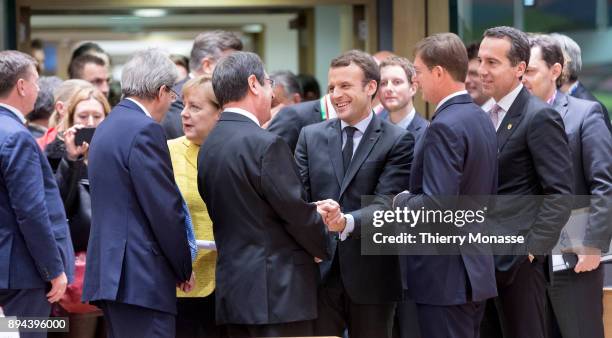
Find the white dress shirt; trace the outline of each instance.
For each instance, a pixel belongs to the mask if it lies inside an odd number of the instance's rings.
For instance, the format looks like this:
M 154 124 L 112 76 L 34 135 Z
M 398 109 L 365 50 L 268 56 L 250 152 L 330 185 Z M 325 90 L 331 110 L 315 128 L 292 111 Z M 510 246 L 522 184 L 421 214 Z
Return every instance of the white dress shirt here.
M 522 83 L 519 83 L 514 89 L 496 103 L 501 109 L 498 114 L 498 123 L 495 127 L 496 131 L 498 129 L 505 116 L 508 111 L 523 87 Z
M 363 136 L 367 128 L 372 120 L 374 113 L 371 113 L 365 118 L 353 126 L 357 129 L 353 136 L 353 157 Z M 343 231 L 341 232 L 339 237 L 341 241 L 346 240 L 348 236 L 352 233 L 354 229 L 355 223 L 353 216 L 350 214 L 345 214 L 346 221 L 346 225 Z M 347 138 L 345 129 L 349 124 L 341 120 L 342 136 L 342 148 L 346 144 Z
M 261 126 L 258 119 L 255 115 L 248 111 L 240 108 L 234 107 L 230 107 L 232 108 L 226 108 L 222 111 L 226 112 L 230 112 L 238 114 L 247 117 L 259 126 Z
M 454 97 L 461 95 L 468 94 L 467 90 L 462 90 L 451 94 L 442 99 L 438 104 L 436 108 L 436 111 L 446 102 Z
M 127 98 L 127 100 L 129 100 L 135 103 L 138 107 L 142 109 L 146 116 L 149 116 L 147 117 L 152 118 L 151 114 L 149 112 L 141 103 L 136 100 L 132 98 Z

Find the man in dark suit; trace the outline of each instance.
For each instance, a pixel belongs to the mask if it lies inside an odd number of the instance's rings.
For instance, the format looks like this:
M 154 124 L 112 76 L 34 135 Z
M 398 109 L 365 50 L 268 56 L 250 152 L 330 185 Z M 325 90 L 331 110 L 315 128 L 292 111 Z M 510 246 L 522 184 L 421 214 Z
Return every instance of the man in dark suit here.
M 396 196 L 394 206 L 412 209 L 432 208 L 442 196 L 464 196 L 489 195 L 495 193 L 497 180 L 497 148 L 490 140 L 495 138 L 495 132 L 485 113 L 474 103 L 465 88 L 464 82 L 468 65 L 467 52 L 459 37 L 451 33 L 432 35 L 417 44 L 414 64 L 416 72 L 415 81 L 421 89 L 425 101 L 437 106 L 434 117 L 417 148 L 410 183 L 410 192 L 405 192 Z M 417 311 L 422 337 L 478 337 L 485 301 L 496 295 L 493 255 L 477 247 L 463 247 L 454 255 L 406 256 L 407 262 L 408 292 L 417 304 Z M 484 227 L 475 223 L 469 226 L 469 231 L 474 234 L 484 232 Z M 441 231 L 453 231 L 451 224 L 441 224 Z M 447 207 L 443 201 L 438 207 Z
M 550 263 L 547 256 L 558 241 L 560 230 L 568 219 L 571 207 L 572 175 L 570 152 L 561 117 L 556 111 L 528 92 L 520 82 L 529 60 L 530 48 L 526 34 L 512 27 L 497 27 L 486 30 L 479 51 L 480 66 L 479 72 L 483 81 L 484 93 L 492 97 L 496 103 L 488 113 L 497 131 L 498 160 L 499 166 L 498 195 L 524 195 L 499 204 L 492 215 L 496 220 L 497 229 L 525 236 L 525 243 L 515 247 L 515 255 L 501 255 L 495 257 L 498 294 L 497 302 L 505 337 L 544 337 L 546 328 L 545 319 L 546 286 Z M 483 331 L 483 336 L 490 337 L 490 333 Z M 544 198 L 535 199 L 538 194 Z
M 213 73 L 213 87 L 217 100 L 224 110 L 218 122 L 200 149 L 198 161 L 198 189 L 208 208 L 213 224 L 213 230 L 218 252 L 216 271 L 216 323 L 226 324 L 229 337 L 267 337 L 312 336 L 312 320 L 317 317 L 316 292 L 318 269 L 316 262 L 328 257 L 325 239 L 325 227 L 321 217 L 325 204 L 319 206 L 307 202 L 289 149 L 283 139 L 259 127 L 270 119 L 273 81 L 267 78 L 261 60 L 256 54 L 248 52 L 236 52 L 222 59 Z M 334 212 L 328 215 L 333 221 L 341 215 L 335 203 Z
M 372 213 L 372 206 L 362 206 L 361 196 L 375 195 L 378 201 L 374 204 L 383 204 L 386 197 L 407 188 L 415 138 L 404 130 L 380 119 L 372 110 L 372 99 L 376 93 L 380 77 L 378 67 L 372 57 L 362 51 L 349 51 L 332 60 L 329 72 L 329 91 L 331 100 L 339 118 L 306 127 L 301 132 L 295 153 L 296 160 L 309 201 L 327 199 L 337 200 L 343 212 L 340 222 L 329 226 L 330 233 L 328 239 L 332 257 L 330 261 L 321 263 L 322 284 L 319 288 L 319 315 L 315 327 L 315 334 L 319 336 L 341 336 L 346 327 L 351 337 L 391 337 L 392 322 L 396 302 L 401 300 L 401 279 L 398 256 L 361 256 L 361 227 Z
M 429 123 L 414 109 L 413 98 L 417 90 L 417 86 L 413 81 L 414 73 L 414 67 L 408 59 L 397 56 L 390 56 L 381 62 L 379 66 L 381 75 L 380 86 L 378 93 L 379 100 L 384 109 L 378 116 L 406 130 L 413 135 L 417 144 L 422 137 Z M 394 320 L 394 337 L 411 338 L 420 338 L 419 328 L 416 313 L 416 305 L 413 299 L 408 297 L 407 286 L 406 259 L 402 255 L 400 263 L 404 293 L 403 300 L 398 303 Z
M 612 122 L 611 124 L 609 113 L 605 105 L 601 102 L 580 82 L 578 78 L 581 71 L 582 63 L 580 46 L 572 39 L 566 35 L 557 33 L 550 34 L 560 45 L 564 53 L 566 60 L 563 70 L 565 74 L 561 90 L 571 96 L 582 99 L 599 103 L 601 105 L 605 123 L 612 134 Z
M 0 51 L 0 178 L 0 258 L 0 306 L 6 316 L 29 317 L 47 317 L 50 313 L 50 303 L 56 302 L 62 298 L 72 273 L 74 262 L 74 253 L 60 195 L 50 166 L 26 127 L 24 115 L 28 114 L 33 110 L 38 92 L 36 62 L 32 57 L 16 51 Z M 46 332 L 22 332 L 20 337 L 46 337 Z
M 385 109 L 379 115 L 382 119 L 386 119 L 411 133 L 415 138 L 415 143 L 418 143 L 429 123 L 415 109 L 413 103 L 413 96 L 416 94 L 417 86 L 412 80 L 414 76 L 414 67 L 408 59 L 397 56 L 392 56 L 381 62 L 380 66 L 381 80 L 380 89 L 378 94 L 380 102 Z
M 581 239 L 581 246 L 573 248 L 573 254 L 556 255 L 555 259 L 568 262 L 575 259 L 571 269 L 554 272 L 554 283 L 548 287 L 548 294 L 552 305 L 554 328 L 552 337 L 604 338 L 603 315 L 603 282 L 604 272 L 600 264 L 602 252 L 609 251 L 611 232 L 612 161 L 612 135 L 607 131 L 600 105 L 595 102 L 574 98 L 558 90 L 564 63 L 562 50 L 555 40 L 549 36 L 541 35 L 530 37 L 531 56 L 523 82 L 526 88 L 534 95 L 554 106 L 563 119 L 572 156 L 574 193 L 578 195 L 574 202 L 574 209 L 590 207 L 585 237 Z
M 175 337 L 176 285 L 186 290 L 193 284 L 191 258 L 187 240 L 182 201 L 174 180 L 170 157 L 162 129 L 159 123 L 175 96 L 171 89 L 178 75 L 174 63 L 158 50 L 148 50 L 136 54 L 122 69 L 122 93 L 126 98 L 119 103 L 97 129 L 91 143 L 88 166 L 92 205 L 92 219 L 83 294 L 83 301 L 92 301 L 102 308 L 110 337 Z
M 267 130 L 281 137 L 288 145 L 291 151 L 294 152 L 296 147 L 299 135 L 303 127 L 326 120 L 326 106 L 325 96 L 318 100 L 309 101 L 300 103 L 282 108 L 274 117 L 268 126 Z
M 184 135 L 182 124 L 181 113 L 184 108 L 182 93 L 183 86 L 189 79 L 198 76 L 207 74 L 212 75 L 216 63 L 224 56 L 235 51 L 240 51 L 244 48 L 241 41 L 234 33 L 220 30 L 216 30 L 199 34 L 195 39 L 192 48 L 189 63 L 189 75 L 175 84 L 172 89 L 177 95 L 177 99 L 172 103 L 161 123 L 167 139 L 173 139 Z

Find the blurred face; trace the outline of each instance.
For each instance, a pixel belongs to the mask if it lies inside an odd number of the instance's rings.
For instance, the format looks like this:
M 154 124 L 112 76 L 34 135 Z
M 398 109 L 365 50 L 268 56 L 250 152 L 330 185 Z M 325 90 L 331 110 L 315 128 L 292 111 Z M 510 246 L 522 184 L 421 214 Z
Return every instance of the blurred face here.
M 23 84 L 18 87 L 19 94 L 23 95 L 23 100 L 24 108 L 22 112 L 25 116 L 31 113 L 34 108 L 35 104 L 39 91 L 39 87 L 37 83 L 39 76 L 34 66 L 32 66 L 29 71 L 24 78 Z
M 216 124 L 220 115 L 220 111 L 212 102 L 214 99 L 213 89 L 210 83 L 207 83 L 202 86 L 193 88 L 189 94 L 184 96 L 184 100 L 185 106 L 181 114 L 183 130 L 187 139 L 197 145 L 201 145 L 210 132 Z
M 402 110 L 412 103 L 412 99 L 416 91 L 416 86 L 407 78 L 406 73 L 401 66 L 393 65 L 391 66 L 386 66 L 381 69 L 381 79 L 379 91 L 378 93 L 379 99 L 384 108 L 392 112 Z
M 488 96 L 493 97 L 497 102 L 514 89 L 520 82 L 520 77 L 524 74 L 526 66 L 525 62 L 520 62 L 513 67 L 508 57 L 511 46 L 511 42 L 505 38 L 495 38 L 485 37 L 480 45 L 478 56 L 480 60 L 479 74 L 482 82 L 483 93 Z
M 354 125 L 368 116 L 371 112 L 371 97 L 375 92 L 377 88 L 376 81 L 365 82 L 364 74 L 361 68 L 352 62 L 349 66 L 343 67 L 330 68 L 328 75 L 329 80 L 328 91 L 330 98 L 339 118 L 350 125 Z
M 248 80 L 249 82 L 249 86 L 256 97 L 256 107 L 257 111 L 256 115 L 259 121 L 260 125 L 263 125 L 271 119 L 271 105 L 274 98 L 274 93 L 272 83 L 274 82 L 269 77 L 267 73 L 264 72 L 264 80 L 262 84 L 258 81 L 255 75 L 251 75 Z
M 82 74 L 82 79 L 91 83 L 107 97 L 109 93 L 109 78 L 108 71 L 106 67 L 91 63 L 89 63 L 84 66 Z
M 434 73 L 434 69 L 438 71 L 435 67 L 430 70 L 420 57 L 420 55 L 416 55 L 414 63 L 415 71 L 415 76 L 414 81 L 420 89 L 422 94 L 423 100 L 436 105 L 439 101 L 438 95 L 436 94 L 437 84 L 436 77 Z
M 468 71 L 465 83 L 466 89 L 473 100 L 476 104 L 481 105 L 485 103 L 489 98 L 488 96 L 483 93 L 482 84 L 478 71 L 480 64 L 479 59 L 471 59 L 468 64 Z
M 271 102 L 271 107 L 274 108 L 280 104 L 289 104 L 289 100 L 286 94 L 285 90 L 283 86 L 279 84 L 275 84 L 273 89 L 274 97 Z
M 73 118 L 74 124 L 80 124 L 86 127 L 90 128 L 94 128 L 98 126 L 105 118 L 104 109 L 103 105 L 97 100 L 93 98 L 79 102 L 77 105 L 76 105 Z
M 540 47 L 535 47 L 531 49 L 529 65 L 526 70 L 525 74 L 523 78 L 523 83 L 528 90 L 534 95 L 545 101 L 551 98 L 556 88 L 555 82 L 560 74 L 560 67 L 556 67 L 554 66 L 549 68 L 545 61 L 543 60 Z

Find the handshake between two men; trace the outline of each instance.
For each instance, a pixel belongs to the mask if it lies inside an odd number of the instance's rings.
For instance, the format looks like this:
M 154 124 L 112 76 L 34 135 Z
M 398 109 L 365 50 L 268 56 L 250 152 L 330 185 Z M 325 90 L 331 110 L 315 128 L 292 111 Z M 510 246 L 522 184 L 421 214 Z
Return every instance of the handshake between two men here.
M 345 215 L 341 212 L 339 204 L 335 201 L 331 199 L 328 199 L 315 202 L 317 207 L 317 211 L 322 217 L 324 222 L 327 227 L 328 231 L 332 232 L 336 232 L 340 233 L 345 229 L 346 225 L 346 219 Z M 315 257 L 315 262 L 319 264 L 322 260 L 319 257 Z

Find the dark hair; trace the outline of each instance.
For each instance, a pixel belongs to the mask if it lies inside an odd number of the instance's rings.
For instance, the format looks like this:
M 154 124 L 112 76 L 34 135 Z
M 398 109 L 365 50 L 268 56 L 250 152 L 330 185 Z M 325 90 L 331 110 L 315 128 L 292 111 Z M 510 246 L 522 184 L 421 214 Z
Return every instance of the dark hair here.
M 48 77 L 40 77 L 38 80 L 38 85 L 40 89 L 32 112 L 26 117 L 28 121 L 32 121 L 42 119 L 48 119 L 55 110 L 55 105 L 54 92 L 62 85 L 63 81 L 59 77 L 53 76 Z
M 478 53 L 480 45 L 480 42 L 473 42 L 466 46 L 467 53 L 468 57 L 468 61 L 479 58 L 478 57 Z
M 418 43 L 415 48 L 415 53 L 424 63 L 430 70 L 437 65 L 445 69 L 452 77 L 456 82 L 465 82 L 468 66 L 468 58 L 466 49 L 462 41 L 456 34 L 450 33 L 439 33 L 425 38 Z
M 380 67 L 381 71 L 384 67 L 391 66 L 397 66 L 401 67 L 404 71 L 406 75 L 409 84 L 412 84 L 412 79 L 415 74 L 415 70 L 413 64 L 406 58 L 398 56 L 390 56 L 381 62 Z
M 185 56 L 178 54 L 171 54 L 169 57 L 175 64 L 183 67 L 189 71 L 189 59 Z
M 529 38 L 530 47 L 532 48 L 539 47 L 541 54 L 542 59 L 546 64 L 548 68 L 551 68 L 555 63 L 559 63 L 563 68 L 564 62 L 564 57 L 563 52 L 560 46 L 555 39 L 549 36 L 545 35 L 534 35 Z M 557 87 L 561 87 L 563 80 L 561 75 L 557 78 L 556 83 Z
M 288 95 L 298 94 L 302 97 L 302 93 L 300 85 L 295 74 L 290 71 L 286 70 L 284 71 L 277 71 L 270 74 L 270 78 L 274 81 L 275 85 L 281 85 L 284 89 L 285 93 Z
M 530 57 L 530 48 L 527 34 L 515 28 L 506 26 L 500 26 L 487 29 L 482 36 L 485 37 L 502 39 L 506 38 L 512 44 L 507 56 L 512 66 L 516 66 L 521 62 L 528 64 Z
M 318 82 L 314 76 L 307 74 L 300 74 L 296 76 L 298 81 L 299 81 L 302 92 L 302 97 L 307 100 L 310 99 L 319 99 L 321 96 L 320 87 Z M 311 92 L 313 97 L 309 97 Z
M 86 64 L 95 64 L 101 66 L 106 66 L 105 61 L 99 57 L 91 54 L 84 54 L 79 56 L 71 61 L 68 68 L 68 74 L 70 79 L 81 79 L 83 75 L 83 70 Z
M 35 49 L 42 50 L 44 46 L 43 41 L 40 39 L 33 39 L 31 42 L 31 49 Z
M 359 50 L 350 50 L 333 59 L 330 64 L 330 68 L 347 67 L 352 63 L 358 66 L 362 71 L 364 75 L 364 84 L 374 80 L 377 86 L 376 90 L 372 96 L 373 99 L 376 95 L 380 81 L 380 70 L 375 60 L 371 55 Z
M 10 50 L 5 51 L 0 51 L 0 97 L 4 98 L 11 92 L 20 78 L 25 78 L 31 72 L 32 68 L 35 68 L 37 63 L 35 59 L 29 55 L 18 51 Z
M 97 53 L 106 54 L 106 52 L 97 44 L 93 42 L 84 42 L 75 49 L 72 54 L 71 60 L 73 60 L 80 56 L 88 54 L 93 51 Z
M 213 89 L 218 102 L 221 107 L 230 102 L 234 102 L 239 101 L 247 95 L 248 89 L 248 80 L 249 76 L 254 75 L 260 84 L 264 85 L 265 74 L 263 63 L 257 54 L 250 52 L 236 52 L 224 57 L 216 66 L 213 73 Z
M 221 57 L 221 53 L 227 50 L 231 50 L 242 51 L 243 47 L 242 41 L 232 32 L 220 30 L 201 33 L 195 38 L 191 52 L 189 64 L 189 68 L 192 72 L 198 70 L 201 66 L 202 60 L 207 57 L 217 60 Z

